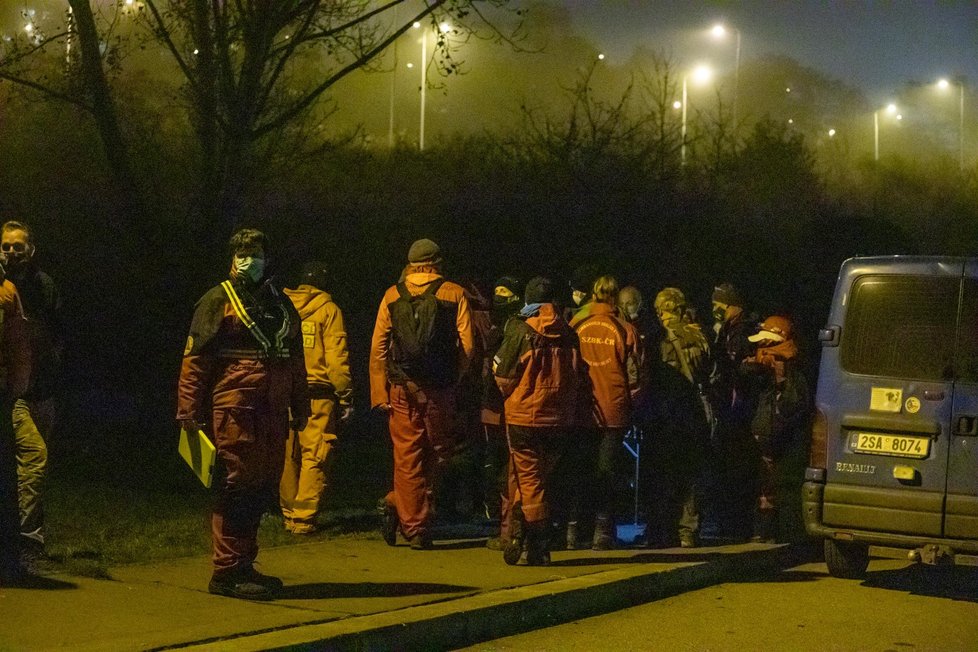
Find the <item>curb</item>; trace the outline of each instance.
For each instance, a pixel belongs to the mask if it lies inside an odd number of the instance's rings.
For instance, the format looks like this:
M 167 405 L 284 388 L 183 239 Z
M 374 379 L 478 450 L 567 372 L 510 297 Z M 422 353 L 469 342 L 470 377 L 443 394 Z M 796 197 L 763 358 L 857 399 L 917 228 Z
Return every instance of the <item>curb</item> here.
M 735 553 L 705 553 L 705 561 L 691 560 L 668 570 L 649 570 L 654 563 L 637 563 L 634 568 L 619 569 L 514 588 L 491 591 L 367 616 L 358 616 L 211 641 L 186 644 L 179 649 L 204 651 L 221 650 L 326 650 L 335 651 L 451 649 L 611 612 L 724 582 L 753 578 L 806 562 L 813 558 L 812 548 L 804 544 L 790 544 L 759 550 L 753 549 Z

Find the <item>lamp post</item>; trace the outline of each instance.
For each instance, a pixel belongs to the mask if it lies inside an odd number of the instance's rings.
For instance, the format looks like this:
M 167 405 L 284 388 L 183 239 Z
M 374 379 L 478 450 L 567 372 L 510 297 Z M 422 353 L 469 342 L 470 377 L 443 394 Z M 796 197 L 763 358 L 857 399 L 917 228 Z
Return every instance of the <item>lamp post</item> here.
M 959 88 L 959 167 L 960 171 L 964 171 L 964 83 L 960 79 L 955 81 Z M 947 79 L 941 79 L 936 83 L 941 90 L 947 90 L 951 84 Z
M 427 71 L 428 56 L 427 51 L 427 39 L 428 29 L 422 29 L 421 48 L 421 78 L 420 101 L 419 142 L 419 151 L 424 151 L 425 133 Z M 438 30 L 444 34 L 448 32 L 452 29 L 451 25 L 445 22 L 438 24 Z M 420 22 L 414 22 L 413 27 L 417 29 L 421 28 Z
M 874 161 L 879 162 L 879 108 L 874 113 Z M 899 114 L 896 105 L 891 103 L 886 106 L 885 111 L 887 114 L 892 115 L 898 120 L 902 120 L 902 114 Z
M 741 52 L 741 31 L 736 28 L 732 28 L 736 36 L 735 55 L 735 73 L 733 97 L 733 117 L 734 127 L 736 130 L 738 115 L 738 101 L 739 79 L 739 72 Z M 711 32 L 714 37 L 720 39 L 726 36 L 728 29 L 722 24 L 717 23 L 712 29 Z
M 684 72 L 682 86 L 682 95 L 681 108 L 682 112 L 681 133 L 681 165 L 685 166 L 687 157 L 687 134 L 688 80 L 689 74 Z M 692 70 L 693 81 L 701 83 L 707 82 L 712 75 L 712 71 L 707 65 L 701 65 Z
M 427 30 L 423 28 L 421 42 L 421 61 L 420 65 L 421 71 L 420 104 L 419 139 L 419 151 L 424 151 L 425 129 L 426 104 L 427 68 Z M 415 23 L 416 27 L 420 28 L 420 23 Z

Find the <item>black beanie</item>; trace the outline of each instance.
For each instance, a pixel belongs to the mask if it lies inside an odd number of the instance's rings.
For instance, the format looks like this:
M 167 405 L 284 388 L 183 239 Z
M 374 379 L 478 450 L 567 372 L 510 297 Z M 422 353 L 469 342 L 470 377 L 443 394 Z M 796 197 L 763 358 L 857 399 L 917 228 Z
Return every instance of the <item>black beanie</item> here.
M 596 280 L 601 275 L 596 265 L 589 264 L 580 266 L 574 270 L 570 281 L 570 285 L 573 290 L 579 291 L 589 295 L 593 292 L 593 287 Z
M 712 296 L 712 300 L 731 306 L 744 307 L 744 302 L 739 292 L 735 286 L 729 283 L 722 283 L 714 288 Z
M 310 285 L 324 291 L 329 283 L 329 272 L 327 264 L 322 261 L 309 261 L 303 265 L 300 277 L 300 284 Z
M 525 295 L 526 305 L 538 303 L 552 303 L 556 298 L 556 293 L 554 285 L 552 281 L 545 277 L 540 276 L 532 278 L 527 284 Z
M 522 285 L 518 279 L 513 276 L 506 275 L 497 279 L 494 283 L 493 287 L 504 287 L 517 296 L 521 295 Z

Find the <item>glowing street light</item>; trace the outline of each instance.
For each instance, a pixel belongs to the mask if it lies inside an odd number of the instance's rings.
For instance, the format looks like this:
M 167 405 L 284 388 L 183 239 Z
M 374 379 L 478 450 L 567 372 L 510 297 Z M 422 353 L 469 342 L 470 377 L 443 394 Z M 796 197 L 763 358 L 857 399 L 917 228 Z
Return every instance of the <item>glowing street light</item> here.
M 685 166 L 687 155 L 687 116 L 688 98 L 687 87 L 690 74 L 686 73 L 683 77 L 681 106 L 682 110 L 681 143 L 681 164 Z M 692 78 L 695 83 L 700 84 L 708 83 L 712 76 L 712 71 L 707 65 L 698 65 L 692 72 Z
M 874 161 L 879 161 L 879 110 L 877 109 L 874 113 Z M 890 103 L 884 109 L 885 113 L 894 117 L 897 121 L 902 120 L 903 116 L 899 113 L 896 104 Z
M 964 171 L 964 87 L 963 83 L 960 79 L 955 81 L 959 88 L 959 170 Z M 943 91 L 949 90 L 952 84 L 949 80 L 942 78 L 937 83 L 938 88 Z
M 738 113 L 738 99 L 739 73 L 741 50 L 741 32 L 738 28 L 733 28 L 736 38 L 735 61 L 735 73 L 733 97 L 733 119 L 734 127 L 736 129 Z M 717 39 L 725 39 L 729 30 L 723 24 L 719 23 L 714 25 L 711 31 L 712 36 Z
M 420 104 L 421 102 L 419 129 L 419 152 L 424 150 L 425 131 L 426 99 L 427 75 L 427 41 L 428 29 L 422 29 L 421 23 L 415 22 L 412 27 L 416 29 L 421 29 L 422 38 L 421 39 L 421 83 Z M 444 34 L 450 32 L 452 27 L 448 22 L 443 22 L 438 25 L 438 31 Z

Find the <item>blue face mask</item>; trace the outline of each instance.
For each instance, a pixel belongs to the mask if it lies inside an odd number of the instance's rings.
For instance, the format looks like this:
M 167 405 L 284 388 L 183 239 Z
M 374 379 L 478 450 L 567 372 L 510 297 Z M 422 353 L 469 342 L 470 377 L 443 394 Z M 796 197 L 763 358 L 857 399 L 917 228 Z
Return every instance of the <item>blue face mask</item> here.
M 235 256 L 233 263 L 234 273 L 236 277 L 247 278 L 254 283 L 258 283 L 264 275 L 265 262 L 264 258 L 248 256 L 241 257 Z

